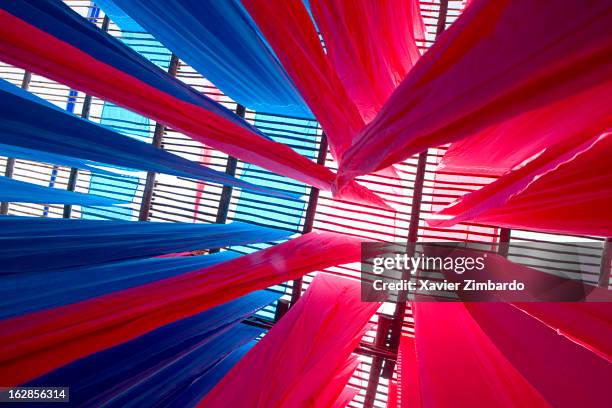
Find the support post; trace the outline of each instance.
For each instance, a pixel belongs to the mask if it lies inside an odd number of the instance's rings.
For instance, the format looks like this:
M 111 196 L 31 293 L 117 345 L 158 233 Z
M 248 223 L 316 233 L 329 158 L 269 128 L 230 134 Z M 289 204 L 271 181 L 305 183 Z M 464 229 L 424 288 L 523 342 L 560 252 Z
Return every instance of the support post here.
M 610 276 L 612 265 L 612 238 L 607 238 L 604 242 L 603 246 L 602 253 L 600 268 L 600 272 L 598 282 L 598 286 L 608 289 L 609 288 Z

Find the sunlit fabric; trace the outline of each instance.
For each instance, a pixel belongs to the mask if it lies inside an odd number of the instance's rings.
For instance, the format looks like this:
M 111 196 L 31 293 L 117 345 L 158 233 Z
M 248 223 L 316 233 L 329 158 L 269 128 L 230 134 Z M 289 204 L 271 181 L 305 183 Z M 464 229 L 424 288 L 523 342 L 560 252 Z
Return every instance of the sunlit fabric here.
M 574 96 L 538 109 L 526 112 L 499 125 L 492 126 L 474 135 L 451 144 L 444 156 L 439 168 L 446 172 L 492 175 L 500 175 L 517 166 L 553 145 L 564 145 L 570 148 L 577 142 L 592 139 L 612 127 L 612 115 L 609 108 L 612 104 L 612 80 Z
M 608 339 L 612 338 L 612 293 L 606 288 L 597 287 L 563 275 L 559 270 L 556 275 L 513 262 L 502 256 L 468 249 L 459 249 L 448 255 L 455 257 L 475 257 L 483 256 L 487 258 L 486 269 L 482 271 L 471 271 L 470 278 L 483 282 L 492 279 L 496 282 L 510 282 L 517 280 L 525 285 L 525 289 L 519 292 L 505 291 L 494 291 L 471 293 L 466 291 L 460 293 L 461 300 L 471 302 L 507 302 L 536 319 L 556 333 L 593 352 L 608 361 L 612 362 L 612 346 Z M 463 282 L 463 278 L 451 271 L 444 271 L 445 278 L 459 283 Z
M 451 27 L 444 32 L 429 50 L 417 63 L 386 103 L 376 118 L 357 137 L 350 149 L 344 155 L 339 172 L 338 188 L 354 177 L 388 167 L 430 147 L 458 140 L 529 111 L 566 98 L 610 80 L 612 69 L 612 37 L 610 33 L 612 18 L 609 1 L 593 0 L 586 8 L 583 1 L 575 0 L 564 1 L 562 6 L 555 0 L 538 1 L 520 0 L 487 1 L 479 0 L 472 3 Z
M 281 295 L 266 291 L 257 291 L 189 318 L 170 324 L 123 344 L 76 361 L 29 382 L 27 386 L 50 386 L 54 384 L 71 384 L 71 403 L 76 406 L 138 406 L 147 405 L 146 401 L 163 402 L 168 405 L 185 407 L 189 405 L 174 405 L 190 391 L 192 383 L 198 380 L 198 388 L 211 388 L 215 383 L 209 375 L 220 364 L 234 352 L 262 333 L 262 329 L 238 324 L 241 320 L 277 299 Z M 201 378 L 209 378 L 204 383 Z
M 341 394 L 344 384 L 337 384 L 338 380 L 345 381 L 346 377 L 342 375 L 344 369 L 351 368 L 350 356 L 367 328 L 368 320 L 380 305 L 375 302 L 360 302 L 361 289 L 358 281 L 318 273 L 302 297 L 250 352 L 245 355 L 240 361 L 201 402 L 198 406 L 210 408 L 233 406 L 244 407 L 332 407 Z M 329 391 L 330 387 L 335 390 L 335 394 Z
M 30 159 L 36 159 L 45 153 L 62 155 L 87 161 L 96 162 L 137 169 L 171 174 L 185 177 L 201 179 L 261 191 L 266 193 L 287 196 L 286 194 L 241 181 L 224 173 L 210 169 L 140 141 L 124 136 L 65 111 L 3 80 L 0 80 L 0 140 L 3 144 L 15 146 L 22 149 L 21 156 L 31 155 Z
M 214 248 L 258 242 L 275 241 L 288 238 L 289 232 L 237 222 L 226 224 L 185 224 L 181 223 L 110 221 L 16 217 L 1 217 L 0 222 L 2 233 L 0 252 L 1 274 L 42 271 L 92 265 L 106 262 L 139 258 L 190 250 Z
M 307 273 L 335 265 L 359 261 L 361 240 L 331 233 L 310 233 L 278 245 L 212 266 L 173 277 L 72 304 L 19 316 L 0 321 L 0 331 L 5 339 L 0 345 L 0 381 L 4 384 L 21 384 L 77 359 L 125 342 L 170 323 L 196 314 L 256 290 L 300 277 Z M 358 308 L 363 307 L 351 297 L 351 305 Z M 355 295 L 359 300 L 359 286 L 356 282 Z M 346 322 L 337 326 L 346 329 Z
M 170 3 L 165 1 L 119 0 L 106 0 L 99 3 L 103 10 L 109 3 L 118 6 L 135 20 L 145 29 L 182 59 L 208 79 L 232 99 L 251 109 L 267 112 L 308 117 L 312 115 L 305 105 L 291 80 L 258 32 L 257 28 L 238 0 L 220 1 L 211 0 L 205 1 L 183 0 Z
M 452 218 L 444 220 L 429 220 L 430 225 L 445 226 L 468 220 L 486 224 L 498 225 L 513 228 L 523 228 L 551 232 L 612 237 L 612 220 L 609 216 L 610 203 L 612 199 L 612 174 L 609 170 L 609 161 L 612 154 L 612 134 L 606 133 L 595 140 L 584 143 L 570 150 L 553 146 L 528 163 L 479 190 L 464 196 L 457 202 L 437 214 Z
M 20 273 L 11 274 L 2 278 L 3 283 L 0 289 L 0 318 L 4 318 L 73 303 L 116 291 L 160 280 L 236 258 L 238 253 L 227 251 L 203 256 L 162 257 L 113 262 L 90 266 L 76 267 L 60 270 Z
M 0 50 L 4 61 L 59 81 L 75 88 L 121 105 L 165 124 L 219 150 L 287 176 L 329 190 L 334 177 L 332 172 L 299 155 L 287 146 L 270 141 L 245 121 L 224 107 L 170 76 L 126 46 L 81 17 L 59 1 L 24 1 L 17 3 L 4 3 L 0 12 Z
M 508 360 L 471 316 L 463 303 L 415 302 L 412 307 L 415 318 L 415 331 L 416 351 L 422 407 L 445 407 L 454 406 L 467 407 L 484 406 L 507 407 L 549 407 L 548 403 Z M 488 307 L 494 304 L 483 304 Z
M 511 305 L 502 303 L 487 303 L 467 302 L 463 307 L 467 308 L 471 316 L 495 347 L 546 401 L 551 407 L 569 408 L 578 406 L 599 407 L 603 408 L 609 405 L 608 381 L 612 376 L 612 364 L 586 349 L 559 335 L 532 317 L 521 312 Z M 480 393 L 479 388 L 475 388 L 475 394 Z M 467 373 L 473 371 L 464 371 L 463 376 Z M 456 336 L 451 336 L 450 341 Z
M 125 202 L 104 197 L 94 195 L 79 193 L 47 187 L 11 179 L 6 177 L 0 176 L 0 202 L 21 202 L 51 204 L 67 204 L 97 206 L 110 206 L 118 204 L 126 204 Z
M 388 408 L 404 408 L 421 407 L 421 396 L 419 370 L 416 353 L 415 344 L 415 339 L 407 336 L 403 335 L 400 340 L 398 352 L 398 357 L 397 368 L 399 384 L 395 390 L 394 396 L 396 400 L 394 404 L 389 403 Z
M 253 0 L 241 0 L 244 5 L 300 91 L 302 96 L 316 117 L 327 136 L 332 154 L 336 159 L 340 158 L 345 150 L 349 147 L 353 138 L 364 126 L 364 122 L 336 72 L 326 55 L 310 16 L 301 0 L 292 0 L 276 2 Z M 287 22 L 279 24 L 279 20 Z
M 365 123 L 369 123 L 375 116 L 397 86 L 403 79 L 421 55 L 416 43 L 417 39 L 423 41 L 425 31 L 417 0 L 398 1 L 386 0 L 379 1 L 363 0 L 354 1 L 346 0 L 311 0 L 310 4 L 313 15 L 325 43 L 327 56 L 351 99 L 358 109 Z

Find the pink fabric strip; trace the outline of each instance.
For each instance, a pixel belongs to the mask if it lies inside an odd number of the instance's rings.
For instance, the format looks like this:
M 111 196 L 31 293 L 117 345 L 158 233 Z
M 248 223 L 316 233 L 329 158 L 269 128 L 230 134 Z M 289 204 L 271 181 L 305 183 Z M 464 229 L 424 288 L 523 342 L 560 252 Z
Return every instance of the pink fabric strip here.
M 581 144 L 567 151 L 565 146 L 552 146 L 530 162 L 477 191 L 464 196 L 457 202 L 437 214 L 452 217 L 446 220 L 428 220 L 429 225 L 442 226 L 451 225 L 468 220 L 486 224 L 551 232 L 583 235 L 612 236 L 612 220 L 609 216 L 609 204 L 612 199 L 612 174 L 609 170 L 609 161 L 612 156 L 612 134 L 607 133 L 594 140 Z
M 564 0 L 562 8 L 556 0 L 531 1 L 527 0 L 475 0 L 417 63 L 383 107 L 378 115 L 357 137 L 341 162 L 336 189 L 341 190 L 346 182 L 357 176 L 378 170 L 403 160 L 431 146 L 441 145 L 467 137 L 494 125 L 500 124 L 520 114 L 564 99 L 609 80 L 612 69 L 612 7 L 608 0 L 592 0 L 587 8 L 581 0 Z
M 419 375 L 415 344 L 415 339 L 404 335 L 400 340 L 398 363 L 398 372 L 399 390 L 398 394 L 399 398 L 399 408 L 409 408 L 422 406 Z
M 422 403 L 424 408 L 469 407 L 545 407 L 550 406 L 530 383 L 517 370 L 471 316 L 463 303 L 414 302 L 416 348 Z M 526 337 L 530 334 L 523 332 Z
M 303 276 L 307 273 L 335 265 L 359 261 L 361 240 L 337 234 L 316 232 L 304 235 L 287 242 L 213 266 L 181 275 L 73 304 L 20 316 L 0 321 L 0 331 L 3 335 L 3 341 L 0 345 L 0 384 L 18 385 L 77 359 L 127 341 L 164 325 L 193 315 L 253 291 Z M 348 306 L 345 311 L 365 312 L 357 305 L 355 310 Z M 353 301 L 355 293 L 347 288 L 347 297 Z M 322 291 L 332 297 L 332 287 Z
M 225 407 L 279 408 L 290 407 L 332 407 L 342 387 L 335 381 L 347 381 L 343 370 L 350 370 L 347 360 L 361 339 L 370 318 L 380 304 L 362 302 L 359 281 L 325 274 L 318 274 L 305 293 L 295 305 L 267 334 L 217 385 L 198 405 L 205 408 Z M 329 386 L 337 390 L 335 399 L 329 400 Z
M 312 0 L 310 4 L 314 18 L 323 37 L 328 58 L 349 95 L 357 107 L 364 121 L 368 123 L 372 120 L 397 86 L 403 79 L 421 55 L 416 40 L 424 41 L 424 26 L 420 13 L 418 1 L 414 0 L 403 1 L 383 0 L 378 1 L 364 0 Z
M 354 103 L 350 98 L 335 70 L 326 56 L 310 16 L 301 0 L 272 1 L 244 0 L 242 2 L 274 50 L 279 59 L 327 135 L 333 157 L 338 160 L 350 145 L 353 138 L 365 125 Z

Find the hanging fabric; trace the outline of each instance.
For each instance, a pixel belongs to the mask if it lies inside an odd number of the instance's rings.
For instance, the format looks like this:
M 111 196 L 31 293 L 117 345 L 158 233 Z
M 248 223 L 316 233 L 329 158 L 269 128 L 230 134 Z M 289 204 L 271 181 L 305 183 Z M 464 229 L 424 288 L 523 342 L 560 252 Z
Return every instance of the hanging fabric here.
M 591 139 L 601 134 L 607 129 L 612 128 L 612 115 L 609 108 L 612 103 L 612 80 L 576 95 L 538 109 L 526 112 L 499 125 L 492 126 L 465 139 L 452 143 L 442 159 L 439 169 L 448 172 L 489 175 L 499 176 L 523 163 L 553 145 L 571 145 L 578 141 Z
M 356 138 L 352 146 L 345 154 L 339 170 L 337 189 L 341 189 L 346 182 L 357 176 L 388 167 L 432 146 L 438 146 L 470 136 L 491 126 L 501 124 L 525 112 L 552 104 L 610 80 L 612 69 L 612 9 L 607 0 L 592 0 L 587 8 L 581 0 L 564 1 L 562 8 L 555 0 L 533 2 L 528 0 L 498 1 L 479 0 L 473 2 L 417 63 L 386 103 L 377 116 Z
M 452 302 L 415 302 L 412 307 L 415 318 L 415 336 L 421 400 L 423 408 L 456 406 L 463 407 L 487 406 L 504 407 L 548 407 L 549 405 L 537 391 L 508 360 L 470 315 L 464 303 Z M 527 338 L 528 331 L 518 332 Z M 488 307 L 492 304 L 482 304 Z
M 419 407 L 423 406 L 421 402 L 420 380 L 415 345 L 415 339 L 402 334 L 400 339 L 400 343 L 398 351 L 398 360 L 396 368 L 398 375 L 399 385 L 396 386 L 394 396 L 396 399 L 395 404 L 389 404 L 389 408 L 406 408 Z
M 129 204 L 123 201 L 113 199 L 90 194 L 85 194 L 42 186 L 16 180 L 2 176 L 0 176 L 0 202 L 18 202 L 48 204 L 64 204 L 96 206 L 111 206 L 119 204 Z
M 429 225 L 442 226 L 453 225 L 459 222 L 468 221 L 520 229 L 530 229 L 555 233 L 602 236 L 607 237 L 612 236 L 612 220 L 609 216 L 609 204 L 612 197 L 612 174 L 609 170 L 609 159 L 612 154 L 612 133 L 607 133 L 595 139 L 580 144 L 580 138 L 574 142 L 579 145 L 569 150 L 564 146 L 552 146 L 523 166 L 507 174 L 481 189 L 465 196 L 437 214 L 451 219 L 441 220 L 428 220 Z
M 551 407 L 569 408 L 580 406 L 603 408 L 609 405 L 609 395 L 608 388 L 609 380 L 612 376 L 612 364 L 555 332 L 528 315 L 505 303 L 488 303 L 470 302 L 464 304 L 474 321 L 496 348 L 548 403 Z M 479 387 L 473 389 L 479 395 Z M 473 371 L 463 371 L 464 377 L 466 372 L 471 373 Z M 454 341 L 451 336 L 448 341 Z
M 296 85 L 326 134 L 333 157 L 339 160 L 343 153 L 350 145 L 353 138 L 364 126 L 364 122 L 332 65 L 326 55 L 310 16 L 302 0 L 293 0 L 277 2 L 250 0 L 241 0 Z
M 280 294 L 269 291 L 258 291 L 193 316 L 162 327 L 128 342 L 71 363 L 29 382 L 27 386 L 50 386 L 54 384 L 70 384 L 72 404 L 78 406 L 126 406 L 145 404 L 146 399 L 160 403 L 170 404 L 189 388 L 190 383 L 207 374 L 233 352 L 264 331 L 254 327 L 239 325 L 240 321 L 279 298 Z M 200 381 L 200 386 L 212 387 L 216 382 L 204 384 Z
M 251 243 L 282 240 L 290 236 L 289 232 L 237 222 L 226 224 L 194 224 L 151 222 L 112 221 L 15 217 L 1 217 L 0 222 L 2 233 L 0 251 L 1 274 L 20 273 L 62 269 L 72 267 L 87 266 L 114 261 L 141 258 L 182 251 L 223 247 Z
M 61 155 L 86 161 L 90 165 L 96 162 L 137 169 L 206 180 L 256 190 L 273 195 L 287 197 L 287 194 L 241 181 L 224 173 L 207 168 L 148 144 L 119 134 L 87 120 L 80 118 L 37 97 L 4 80 L 0 80 L 0 143 L 23 149 L 22 156 L 30 154 L 30 159 L 44 158 L 43 154 Z
M 236 258 L 239 254 L 229 251 L 200 256 L 162 257 L 113 262 L 90 266 L 77 267 L 61 270 L 33 272 L 22 272 L 2 276 L 2 285 L 0 289 L 0 319 L 73 303 L 120 290 L 160 280 Z
M 238 0 L 214 1 L 181 0 L 170 3 L 161 1 L 123 0 L 105 0 L 98 3 L 104 11 L 108 7 L 119 7 L 134 19 L 146 30 L 235 101 L 253 110 L 302 117 L 311 117 L 312 115 L 300 97 L 295 86 L 262 37 L 257 28 Z
M 362 0 L 355 1 L 341 0 L 324 1 L 312 0 L 310 4 L 313 16 L 324 40 L 326 53 L 328 58 L 351 99 L 355 104 L 366 124 L 370 122 L 421 55 L 416 41 L 424 41 L 425 28 L 420 13 L 418 0 L 400 1 L 384 0 L 380 1 Z
M 0 52 L 4 61 L 61 82 L 90 94 L 113 102 L 156 120 L 199 141 L 240 159 L 256 164 L 275 172 L 323 189 L 329 190 L 334 177 L 333 173 L 324 167 L 316 164 L 284 145 L 270 141 L 252 126 L 229 110 L 167 74 L 129 48 L 77 14 L 59 0 L 45 2 L 29 1 L 3 4 L 0 13 Z
M 173 277 L 112 293 L 76 303 L 14 317 L 0 321 L 0 330 L 4 335 L 4 340 L 0 347 L 0 383 L 11 385 L 23 383 L 77 359 L 125 342 L 165 325 L 196 314 L 253 291 L 300 277 L 307 273 L 336 265 L 359 261 L 361 241 L 338 234 L 313 232 L 269 248 L 212 266 Z M 357 284 L 357 295 L 359 299 L 359 288 Z
M 341 394 L 347 378 L 341 373 L 354 368 L 350 355 L 359 343 L 371 317 L 378 308 L 379 302 L 361 302 L 361 290 L 359 281 L 319 273 L 299 300 L 289 311 L 267 334 L 217 385 L 198 405 L 209 408 L 233 406 L 238 407 L 264 407 L 268 408 L 293 407 L 332 407 Z

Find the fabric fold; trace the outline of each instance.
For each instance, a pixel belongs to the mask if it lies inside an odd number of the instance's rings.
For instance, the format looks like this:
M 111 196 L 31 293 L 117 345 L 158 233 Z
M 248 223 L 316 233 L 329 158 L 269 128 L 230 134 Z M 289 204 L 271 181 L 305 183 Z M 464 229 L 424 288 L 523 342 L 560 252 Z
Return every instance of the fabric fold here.
M 562 8 L 555 0 L 534 2 L 527 0 L 514 0 L 490 1 L 482 0 L 473 2 L 443 34 L 417 63 L 385 104 L 377 116 L 357 137 L 345 154 L 339 168 L 337 189 L 341 190 L 344 184 L 358 175 L 367 174 L 389 166 L 433 146 L 438 146 L 470 136 L 491 126 L 501 124 L 523 113 L 549 105 L 609 81 L 612 70 L 612 10 L 607 0 L 592 0 L 587 8 L 581 0 L 564 1 Z
M 7 319 L 0 321 L 0 330 L 4 338 L 0 348 L 0 382 L 7 385 L 21 384 L 77 359 L 128 341 L 162 326 L 204 311 L 250 292 L 303 276 L 306 273 L 345 263 L 355 262 L 360 259 L 361 240 L 330 233 L 310 233 L 284 243 L 209 267 L 76 303 Z
M 374 302 L 362 302 L 359 281 L 318 273 L 302 297 L 250 352 L 245 355 L 240 361 L 197 406 L 204 407 L 216 407 L 239 406 L 275 408 L 308 406 L 317 407 L 332 407 L 340 396 L 344 385 L 336 382 L 347 380 L 346 373 L 354 369 L 355 360 L 349 358 L 368 326 L 368 322 L 381 304 Z

